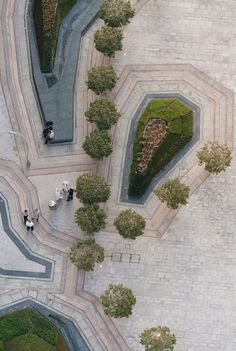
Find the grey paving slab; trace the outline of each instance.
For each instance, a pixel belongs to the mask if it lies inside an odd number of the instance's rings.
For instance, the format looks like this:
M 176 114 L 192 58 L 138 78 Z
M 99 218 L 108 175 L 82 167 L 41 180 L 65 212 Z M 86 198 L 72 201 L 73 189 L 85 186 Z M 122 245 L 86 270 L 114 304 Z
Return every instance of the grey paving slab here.
M 10 122 L 8 113 L 5 100 L 3 93 L 1 83 L 0 86 L 0 126 L 1 124 L 0 133 L 0 157 L 2 158 L 11 160 L 19 164 L 19 159 L 18 155 L 14 138 L 14 136 L 9 133 L 12 129 Z
M 178 351 L 200 350 L 229 351 L 235 349 L 236 345 L 234 334 L 236 319 L 232 312 L 236 295 L 235 264 L 235 252 L 236 248 L 235 231 L 235 196 L 236 186 L 230 171 L 221 176 L 209 178 L 191 198 L 188 207 L 181 210 L 169 229 L 162 239 L 139 238 L 134 241 L 127 241 L 114 234 L 104 233 L 97 235 L 96 239 L 106 250 L 106 259 L 102 267 L 97 266 L 95 272 L 86 274 L 86 280 L 85 289 L 99 296 L 109 283 L 122 283 L 132 289 L 137 299 L 133 315 L 128 319 L 120 319 L 115 322 L 128 344 L 131 350 L 144 350 L 138 343 L 138 335 L 143 329 L 157 325 L 168 325 L 176 335 L 178 342 L 176 347 Z M 140 263 L 116 262 L 110 258 L 113 252 L 140 255 Z

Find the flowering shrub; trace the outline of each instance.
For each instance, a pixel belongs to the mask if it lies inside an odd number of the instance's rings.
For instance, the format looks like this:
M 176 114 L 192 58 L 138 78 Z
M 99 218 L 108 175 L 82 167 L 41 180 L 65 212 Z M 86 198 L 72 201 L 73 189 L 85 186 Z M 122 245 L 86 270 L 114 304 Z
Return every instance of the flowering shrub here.
M 58 0 L 43 0 L 43 4 L 42 2 L 43 8 L 43 21 L 44 31 L 45 33 L 49 32 L 54 28 L 56 16 L 57 14 L 58 4 Z

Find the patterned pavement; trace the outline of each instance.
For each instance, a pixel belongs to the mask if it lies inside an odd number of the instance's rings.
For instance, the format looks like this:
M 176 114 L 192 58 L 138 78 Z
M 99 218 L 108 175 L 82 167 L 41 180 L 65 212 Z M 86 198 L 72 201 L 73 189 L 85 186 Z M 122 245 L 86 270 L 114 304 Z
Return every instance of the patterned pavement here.
M 83 111 L 92 98 L 85 90 L 77 96 L 78 112 L 77 123 L 83 127 L 76 129 L 77 144 L 47 149 L 41 145 L 41 126 L 29 76 L 24 25 L 24 1 L 0 0 L 1 11 L 7 11 L 2 20 L 1 44 L 5 51 L 0 54 L 2 86 L 0 120 L 4 137 L 0 138 L 1 176 L 0 191 L 8 200 L 12 225 L 22 239 L 36 252 L 54 262 L 54 275 L 50 281 L 45 280 L 1 278 L 0 307 L 4 307 L 25 299 L 31 299 L 73 318 L 94 351 L 105 350 L 124 350 L 139 351 L 143 350 L 138 341 L 138 335 L 144 328 L 166 323 L 177 336 L 176 351 L 231 351 L 236 349 L 236 319 L 233 311 L 236 297 L 235 262 L 236 245 L 235 232 L 236 225 L 235 214 L 236 203 L 235 196 L 236 164 L 234 160 L 231 169 L 219 176 L 210 176 L 191 196 L 188 207 L 181 209 L 162 238 L 141 237 L 134 241 L 121 239 L 111 226 L 112 215 L 107 230 L 96 235 L 96 240 L 106 248 L 106 258 L 104 264 L 85 276 L 85 282 L 83 287 L 83 275 L 77 273 L 67 259 L 69 247 L 82 235 L 74 224 L 72 209 L 62 207 L 57 219 L 51 216 L 46 204 L 53 195 L 54 189 L 66 177 L 73 183 L 77 173 L 97 167 L 81 151 L 81 138 L 90 130 L 83 118 Z M 235 1 L 195 0 L 151 0 L 138 2 L 140 10 L 125 31 L 124 49 L 113 61 L 119 75 L 127 65 L 159 64 L 189 64 L 234 92 L 236 80 L 236 32 L 235 24 L 236 8 Z M 129 319 L 113 321 L 102 314 L 101 306 L 96 298 L 110 282 L 121 282 L 131 288 L 138 299 L 133 314 Z M 36 206 L 42 206 L 44 214 L 40 226 L 35 232 L 35 236 L 28 239 L 18 216 L 23 206 L 27 206 L 31 211 Z M 92 32 L 100 24 L 96 23 L 84 40 L 77 85 L 82 83 L 89 65 L 102 59 L 91 48 Z M 26 133 L 30 144 L 31 170 L 24 170 L 25 146 L 18 140 L 9 135 L 10 128 Z M 111 163 L 111 173 L 116 175 L 116 164 Z M 113 192 L 112 201 L 118 197 L 117 192 Z M 151 212 L 153 199 L 146 210 Z M 110 257 L 123 258 L 120 263 Z M 117 204 L 116 212 L 124 205 Z

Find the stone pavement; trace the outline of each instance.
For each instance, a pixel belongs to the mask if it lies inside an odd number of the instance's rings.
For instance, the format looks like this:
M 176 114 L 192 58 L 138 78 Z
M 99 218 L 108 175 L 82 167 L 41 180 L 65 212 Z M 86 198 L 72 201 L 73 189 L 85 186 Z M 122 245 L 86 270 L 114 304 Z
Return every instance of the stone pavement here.
M 94 272 L 86 274 L 85 289 L 99 296 L 109 283 L 122 283 L 132 289 L 137 299 L 133 315 L 128 320 L 120 319 L 115 322 L 128 344 L 131 351 L 142 350 L 137 340 L 141 330 L 154 325 L 168 325 L 172 331 L 176 334 L 177 342 L 176 350 L 197 351 L 213 351 L 234 350 L 236 346 L 235 332 L 236 320 L 233 310 L 236 296 L 235 261 L 236 244 L 235 235 L 235 198 L 236 186 L 232 172 L 235 168 L 235 161 L 232 169 L 221 176 L 208 178 L 198 190 L 190 198 L 189 206 L 181 209 L 162 239 L 146 238 L 138 238 L 133 242 L 129 240 L 125 241 L 115 235 L 104 233 L 96 236 L 97 241 L 106 248 L 107 256 L 102 268 L 98 267 Z M 129 263 L 126 255 L 123 262 L 113 262 L 110 257 L 112 253 L 124 253 L 136 255 L 140 255 L 140 263 Z
M 14 230 L 31 251 L 53 262 L 53 275 L 48 279 L 30 279 L 4 276 L 0 278 L 0 307 L 3 309 L 19 301 L 31 300 L 69 317 L 80 331 L 92 350 L 144 350 L 138 342 L 138 335 L 144 328 L 166 323 L 177 336 L 176 351 L 233 351 L 236 347 L 235 329 L 236 321 L 233 311 L 236 296 L 235 261 L 236 242 L 235 237 L 235 186 L 236 163 L 233 159 L 232 168 L 220 176 L 211 176 L 200 185 L 190 197 L 189 206 L 181 209 L 168 221 L 162 238 L 144 236 L 133 241 L 123 239 L 116 233 L 112 224 L 114 215 L 129 204 L 119 202 L 119 186 L 121 179 L 117 172 L 125 146 L 120 142 L 124 136 L 121 126 L 126 121 L 124 116 L 114 133 L 114 152 L 111 159 L 97 165 L 84 154 L 81 146 L 84 136 L 93 129 L 84 119 L 84 112 L 95 95 L 88 92 L 84 83 L 86 72 L 92 65 L 108 62 L 93 49 L 93 32 L 102 24 L 98 20 L 84 38 L 81 50 L 81 58 L 76 82 L 81 89 L 76 89 L 76 102 L 75 115 L 76 127 L 74 144 L 47 148 L 42 144 L 41 135 L 42 126 L 31 84 L 27 40 L 24 23 L 25 0 L 0 0 L 1 18 L 0 44 L 3 49 L 0 53 L 0 69 L 3 92 L 0 117 L 6 133 L 0 139 L 1 152 L 0 167 L 0 192 L 8 201 L 10 219 Z M 204 128 L 208 135 L 219 137 L 232 145 L 232 117 L 235 113 L 231 91 L 235 91 L 236 51 L 235 19 L 236 9 L 234 0 L 221 1 L 185 0 L 142 0 L 137 2 L 137 14 L 124 31 L 125 38 L 123 51 L 117 54 L 113 62 L 120 77 L 117 87 L 124 88 L 127 83 L 127 96 L 133 98 L 133 105 L 125 103 L 121 93 L 113 92 L 114 99 L 123 106 L 127 121 L 135 111 L 135 103 L 148 91 L 181 91 L 193 99 L 198 99 L 204 120 L 206 116 L 218 126 L 215 130 Z M 107 210 L 109 215 L 107 230 L 97 234 L 95 239 L 105 247 L 106 257 L 104 264 L 86 275 L 77 272 L 68 259 L 69 247 L 83 236 L 73 221 L 73 211 L 79 204 L 77 200 L 69 204 L 62 202 L 56 212 L 50 212 L 46 204 L 55 194 L 55 189 L 66 179 L 74 185 L 78 174 L 88 170 L 98 171 L 112 181 L 112 194 Z M 104 315 L 97 297 L 110 282 L 119 282 L 131 287 L 138 299 L 133 314 L 128 320 L 112 320 Z M 43 215 L 33 236 L 28 237 L 19 215 L 23 207 L 30 209 L 41 207 Z M 166 68 L 166 73 L 180 69 L 184 84 L 166 78 L 162 73 L 148 69 L 148 64 Z M 29 142 L 32 167 L 25 169 L 26 152 L 24 142 L 19 138 L 13 139 L 8 132 L 10 128 L 23 134 Z M 152 195 L 143 206 L 131 206 L 136 210 L 146 214 L 148 220 L 159 205 Z M 188 78 L 188 69 L 183 67 L 190 67 L 199 77 L 203 75 L 209 86 L 222 86 L 218 92 L 211 93 L 207 85 Z M 147 71 L 147 77 L 131 70 L 142 65 L 141 71 Z M 10 242 L 5 235 L 4 245 Z M 152 223 L 162 219 L 161 215 Z M 125 72 L 129 72 L 126 81 Z

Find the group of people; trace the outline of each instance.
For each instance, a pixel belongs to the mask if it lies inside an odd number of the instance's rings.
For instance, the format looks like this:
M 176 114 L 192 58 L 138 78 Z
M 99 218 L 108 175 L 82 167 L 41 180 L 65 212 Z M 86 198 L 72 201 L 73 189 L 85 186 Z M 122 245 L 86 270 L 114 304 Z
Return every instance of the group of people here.
M 52 140 L 53 139 L 54 139 L 53 123 L 54 122 L 48 122 L 47 121 L 46 126 L 43 131 L 43 136 L 45 139 L 45 144 L 46 144 Z
M 72 201 L 73 199 L 73 197 L 74 189 L 70 187 L 69 181 L 65 181 L 67 180 L 63 181 L 62 186 L 62 190 L 65 195 L 66 199 L 66 201 Z
M 33 211 L 33 217 L 31 218 L 29 218 L 29 213 L 27 209 L 25 209 L 22 213 L 23 220 L 25 225 L 26 225 L 27 231 L 31 230 L 32 232 L 34 229 L 34 221 L 39 221 L 40 213 L 39 209 L 38 208 Z

